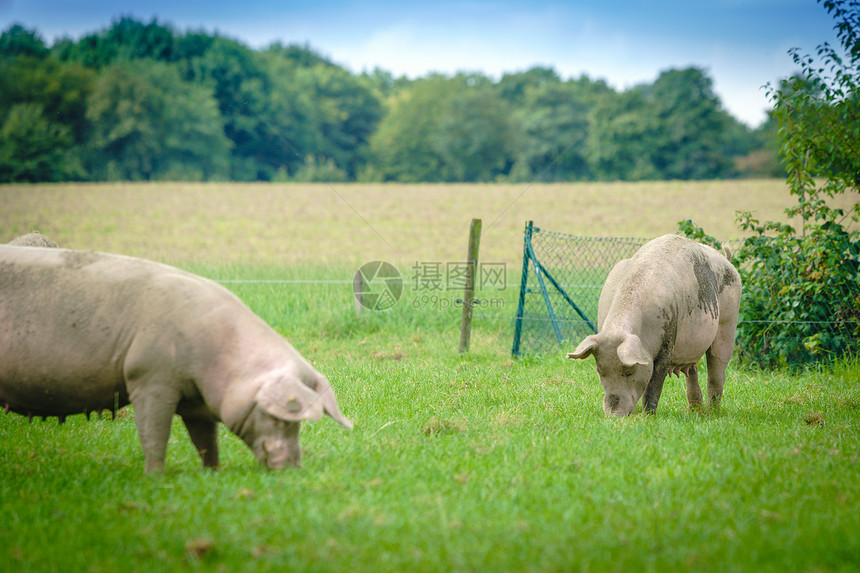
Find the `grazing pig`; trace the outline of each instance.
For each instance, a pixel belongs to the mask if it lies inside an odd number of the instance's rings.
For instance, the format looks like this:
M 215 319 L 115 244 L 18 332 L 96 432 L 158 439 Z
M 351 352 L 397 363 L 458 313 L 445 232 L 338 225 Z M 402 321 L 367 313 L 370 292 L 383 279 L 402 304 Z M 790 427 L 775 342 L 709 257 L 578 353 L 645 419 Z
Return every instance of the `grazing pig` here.
M 330 384 L 285 340 L 226 289 L 212 281 L 166 265 L 125 256 L 60 249 L 0 246 L 0 406 L 27 416 L 64 416 L 132 405 L 147 472 L 162 471 L 173 414 L 179 413 L 206 467 L 218 467 L 217 424 L 219 420 L 247 443 L 260 463 L 271 469 L 300 465 L 299 426 L 302 419 L 318 420 L 324 412 L 349 429 L 353 424 L 341 414 Z
M 685 372 L 688 402 L 692 408 L 703 404 L 696 363 L 705 354 L 707 358 L 709 404 L 717 410 L 723 391 L 727 364 L 733 352 L 741 291 L 740 276 L 727 257 L 712 248 L 676 235 L 664 235 L 645 244 L 629 259 L 622 260 L 613 268 L 605 282 L 598 304 L 598 333 L 585 338 L 567 358 L 582 359 L 594 354 L 599 378 L 604 390 L 603 408 L 606 415 L 627 415 L 633 412 L 642 394 L 645 412 L 653 412 L 657 406 L 667 373 Z

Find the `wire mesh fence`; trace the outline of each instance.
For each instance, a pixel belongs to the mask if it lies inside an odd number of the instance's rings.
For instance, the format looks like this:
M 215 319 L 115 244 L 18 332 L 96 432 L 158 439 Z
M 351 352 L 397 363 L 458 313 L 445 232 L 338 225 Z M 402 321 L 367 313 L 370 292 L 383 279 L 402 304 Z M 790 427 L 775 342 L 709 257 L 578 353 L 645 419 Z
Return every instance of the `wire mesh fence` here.
M 587 335 L 596 332 L 598 299 L 604 282 L 615 263 L 630 256 L 649 239 L 639 238 L 613 238 L 581 237 L 540 229 L 530 221 L 526 225 L 524 237 L 523 268 L 518 305 L 514 323 L 513 355 L 536 354 L 559 350 L 560 346 L 570 343 L 575 345 Z
M 478 264 L 473 304 L 476 327 L 471 333 L 474 350 L 497 352 L 501 356 L 556 353 L 571 349 L 596 329 L 598 299 L 608 274 L 618 261 L 632 256 L 649 238 L 583 237 L 541 229 L 529 221 L 525 226 L 522 267 L 513 270 L 503 263 L 483 262 Z M 751 284 L 745 282 L 735 355 L 739 361 L 767 366 L 802 364 L 837 355 L 834 349 L 845 349 L 856 354 L 860 329 L 860 280 L 841 281 L 840 305 L 827 305 L 808 294 L 806 280 L 815 275 L 818 287 L 835 279 L 809 265 L 799 265 L 806 277 L 797 277 L 787 271 L 765 283 L 768 292 L 753 296 Z M 465 262 L 418 262 L 397 271 L 395 300 L 389 320 L 397 324 L 420 321 L 426 328 L 455 331 L 462 312 Z M 214 278 L 254 305 L 266 308 L 274 299 L 285 309 L 291 305 L 333 321 L 354 322 L 349 313 L 354 303 L 355 281 L 339 274 L 313 280 L 299 272 L 257 277 L 218 276 Z M 371 292 L 389 292 L 393 278 L 374 273 Z M 747 246 L 739 241 L 729 245 L 739 269 L 749 271 L 749 263 L 738 263 L 738 254 Z M 754 305 L 767 305 L 763 312 Z

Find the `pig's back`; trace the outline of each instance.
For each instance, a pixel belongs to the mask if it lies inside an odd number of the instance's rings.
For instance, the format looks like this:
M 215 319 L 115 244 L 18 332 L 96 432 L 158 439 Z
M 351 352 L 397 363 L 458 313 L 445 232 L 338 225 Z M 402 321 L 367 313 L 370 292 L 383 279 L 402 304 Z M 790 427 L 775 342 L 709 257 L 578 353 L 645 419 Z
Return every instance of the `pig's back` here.
M 128 401 L 123 375 L 125 354 L 134 337 L 143 329 L 158 330 L 163 320 L 173 314 L 171 307 L 182 303 L 182 293 L 172 294 L 160 284 L 173 272 L 182 280 L 193 280 L 192 276 L 171 267 L 129 257 L 68 250 L 1 246 L 0 251 L 0 404 L 20 413 L 40 415 L 64 415 L 125 405 Z M 192 293 L 184 293 L 190 301 L 194 298 Z

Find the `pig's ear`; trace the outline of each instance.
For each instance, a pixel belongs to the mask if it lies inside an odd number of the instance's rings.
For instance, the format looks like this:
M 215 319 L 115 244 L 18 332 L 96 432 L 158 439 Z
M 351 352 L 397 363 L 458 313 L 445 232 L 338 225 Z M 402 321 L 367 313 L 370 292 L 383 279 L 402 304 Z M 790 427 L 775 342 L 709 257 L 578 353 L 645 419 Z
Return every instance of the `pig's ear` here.
M 647 365 L 651 363 L 651 358 L 645 350 L 638 336 L 629 333 L 618 347 L 617 352 L 619 358 L 622 364 L 626 366 Z
M 323 375 L 318 374 L 316 380 L 316 391 L 320 396 L 324 411 L 328 415 L 343 426 L 351 430 L 354 424 L 340 412 L 333 390 L 328 380 Z
M 298 378 L 278 376 L 271 378 L 263 384 L 256 396 L 257 405 L 272 416 L 287 421 L 318 420 L 322 417 L 323 405 L 322 398 L 315 392 L 303 384 Z
M 596 335 L 590 335 L 585 338 L 573 352 L 567 354 L 567 358 L 572 359 L 584 359 L 591 355 L 598 346 L 599 340 Z

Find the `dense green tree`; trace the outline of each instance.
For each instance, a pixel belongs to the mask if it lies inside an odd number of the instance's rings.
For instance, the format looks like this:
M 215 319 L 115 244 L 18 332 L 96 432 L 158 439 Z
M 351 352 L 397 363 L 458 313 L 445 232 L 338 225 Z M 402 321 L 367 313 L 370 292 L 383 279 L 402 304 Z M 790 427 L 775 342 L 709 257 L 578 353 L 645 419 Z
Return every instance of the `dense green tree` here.
M 268 180 L 281 171 L 287 174 L 331 161 L 352 178 L 363 163 L 367 140 L 382 113 L 381 105 L 367 82 L 350 74 L 306 47 L 275 45 L 260 53 L 234 40 L 201 32 L 178 34 L 171 28 L 154 21 L 144 23 L 131 18 L 121 18 L 104 31 L 86 36 L 79 41 L 63 40 L 53 48 L 58 59 L 79 62 L 96 69 L 118 62 L 125 62 L 143 58 L 175 63 L 185 80 L 211 88 L 214 92 L 226 134 L 233 144 L 229 177 L 238 180 Z
M 717 178 L 731 174 L 732 168 L 730 157 L 726 152 L 727 134 L 730 124 L 728 115 L 721 109 L 719 100 L 713 91 L 711 79 L 699 68 L 692 67 L 680 70 L 670 70 L 663 72 L 651 86 L 646 88 L 647 104 L 644 112 L 654 117 L 658 123 L 657 139 L 653 143 L 656 147 L 653 159 L 656 169 L 662 178 L 687 180 Z
M 783 178 L 787 175 L 779 157 L 778 124 L 772 112 L 769 112 L 765 121 L 754 130 L 746 131 L 740 135 L 744 145 L 731 148 L 737 151 L 732 153 L 735 167 L 739 177 L 750 178 Z
M 60 60 L 78 62 L 88 67 L 101 68 L 122 60 L 145 58 L 166 61 L 173 61 L 177 59 L 177 44 L 175 31 L 171 27 L 160 24 L 154 19 L 148 23 L 144 23 L 131 17 L 121 17 L 108 28 L 97 33 L 87 35 L 76 41 L 66 38 L 59 41 L 52 47 L 52 51 Z
M 187 79 L 191 79 L 190 63 L 195 58 L 199 58 L 205 54 L 217 40 L 217 36 L 212 35 L 201 31 L 192 31 L 177 36 L 175 51 L 176 61 L 180 66 L 183 71 L 183 78 Z
M 405 76 L 396 77 L 390 72 L 377 67 L 370 72 L 361 73 L 367 85 L 373 90 L 376 95 L 377 99 L 381 102 L 403 90 L 408 89 L 412 82 L 410 79 Z
M 645 92 L 640 86 L 621 93 L 601 98 L 592 110 L 588 140 L 586 146 L 588 162 L 597 179 L 606 180 L 651 180 L 658 179 L 662 176 L 655 164 L 655 143 L 659 137 L 660 127 L 657 119 L 647 108 L 648 101 Z
M 430 134 L 430 145 L 441 160 L 440 175 L 443 181 L 469 182 L 492 181 L 507 173 L 512 165 L 517 136 L 509 105 L 498 97 L 490 84 L 482 77 L 466 77 L 452 80 L 465 83 L 465 87 L 448 100 Z
M 270 86 L 270 77 L 265 73 L 263 60 L 248 47 L 234 40 L 216 36 L 213 42 L 201 55 L 194 57 L 188 62 L 186 78 L 196 83 L 212 87 L 223 122 L 225 134 L 233 142 L 233 152 L 231 156 L 230 179 L 243 181 L 269 180 L 279 166 L 265 160 L 268 153 L 268 145 L 277 135 L 277 127 L 267 121 L 268 116 L 266 108 Z
M 389 112 L 371 138 L 371 148 L 374 160 L 373 176 L 380 179 L 408 182 L 427 181 L 491 181 L 506 173 L 512 164 L 516 135 L 509 105 L 497 96 L 490 80 L 484 76 L 462 74 L 452 77 L 433 75 L 418 81 L 389 100 Z
M 255 161 L 263 165 L 265 170 L 272 173 L 271 178 L 281 180 L 289 180 L 310 161 L 309 155 L 322 148 L 323 144 L 318 126 L 320 122 L 318 106 L 311 93 L 296 81 L 296 73 L 299 66 L 295 60 L 283 57 L 275 52 L 267 52 L 265 59 L 265 69 L 269 78 L 270 86 L 259 117 L 263 123 L 258 133 L 263 140 L 259 150 L 255 157 Z
M 595 106 L 589 133 L 588 155 L 597 178 L 630 180 L 649 179 L 707 179 L 733 176 L 736 171 L 731 157 L 747 153 L 753 134 L 723 111 L 712 87 L 712 81 L 701 69 L 693 67 L 681 70 L 667 70 L 652 84 L 639 85 L 614 97 L 605 97 Z
M 264 172 L 260 178 L 315 180 L 340 180 L 345 177 L 352 179 L 364 163 L 368 136 L 374 131 L 382 113 L 382 106 L 366 79 L 352 75 L 305 48 L 275 44 L 263 52 L 259 61 L 261 73 L 265 80 L 260 86 L 261 97 L 256 118 L 260 121 L 255 131 L 260 142 L 253 159 Z
M 45 115 L 43 106 L 37 103 L 20 103 L 12 106 L 6 115 L 0 129 L 0 182 L 44 182 L 80 179 L 84 174 L 78 154 L 72 151 L 73 138 L 69 128 L 59 123 L 50 121 Z
M 314 148 L 307 150 L 319 161 L 331 160 L 336 167 L 344 171 L 350 179 L 354 179 L 367 160 L 368 139 L 375 130 L 383 114 L 382 104 L 375 95 L 369 82 L 351 74 L 342 68 L 328 64 L 318 63 L 296 69 L 293 79 L 297 88 L 314 103 L 314 127 L 317 131 L 317 142 Z
M 556 85 L 561 83 L 561 79 L 557 73 L 553 68 L 537 66 L 523 72 L 507 73 L 502 76 L 497 85 L 500 96 L 511 104 L 519 106 L 525 103 L 527 92 L 536 88 L 542 88 L 549 85 Z
M 410 87 L 389 98 L 388 103 L 388 112 L 370 138 L 370 148 L 373 159 L 373 167 L 364 177 L 388 181 L 415 182 L 436 182 L 444 180 L 443 168 L 444 163 L 432 141 L 432 136 L 449 102 L 459 90 L 459 83 L 441 75 L 430 75 L 412 83 Z
M 148 60 L 134 60 L 106 68 L 99 77 L 96 88 L 90 97 L 87 115 L 92 125 L 90 172 L 95 179 L 122 180 L 178 179 L 187 180 L 222 179 L 227 177 L 230 145 L 223 131 L 223 123 L 211 90 L 182 80 L 177 69 L 165 63 Z
M 5 50 L 0 53 L 0 168 L 0 178 L 4 181 L 56 181 L 80 179 L 86 176 L 81 166 L 81 148 L 87 138 L 86 100 L 94 85 L 95 73 L 75 64 L 64 64 L 46 56 L 47 51 L 35 33 L 14 26 L 0 38 Z
M 602 82 L 593 82 L 585 77 L 564 82 L 550 80 L 527 85 L 516 109 L 515 118 L 523 135 L 516 150 L 517 162 L 511 173 L 511 181 L 567 181 L 592 179 L 593 175 L 587 156 L 586 144 L 589 132 L 589 118 L 592 107 L 602 98 L 616 95 Z
M 337 67 L 332 61 L 313 50 L 309 45 L 284 44 L 280 42 L 274 42 L 267 47 L 265 52 L 274 55 L 291 63 L 297 68 L 309 68 L 318 66 Z
M 29 29 L 25 28 L 19 24 L 13 24 L 0 35 L 0 57 L 4 58 L 20 56 L 28 56 L 40 59 L 46 57 L 49 51 L 43 40 L 36 30 Z
M 817 178 L 825 178 L 823 193 L 830 195 L 860 188 L 860 11 L 856 2 L 841 0 L 818 0 L 837 21 L 836 30 L 842 46 L 842 53 L 825 43 L 818 47 L 818 60 L 795 49 L 789 53 L 801 72 L 781 82 L 777 88 L 771 88 L 771 96 L 774 102 L 774 115 L 780 126 L 781 153 L 788 172 L 788 180 L 791 192 L 801 197 L 808 194 L 818 186 Z
M 24 103 L 35 103 L 41 106 L 46 117 L 50 117 L 51 121 L 67 127 L 71 132 L 72 138 L 69 143 L 80 145 L 84 143 L 87 134 L 86 101 L 95 84 L 96 75 L 94 71 L 73 63 L 63 63 L 51 58 L 40 59 L 25 55 L 9 58 L 0 58 L 0 121 L 13 105 Z

